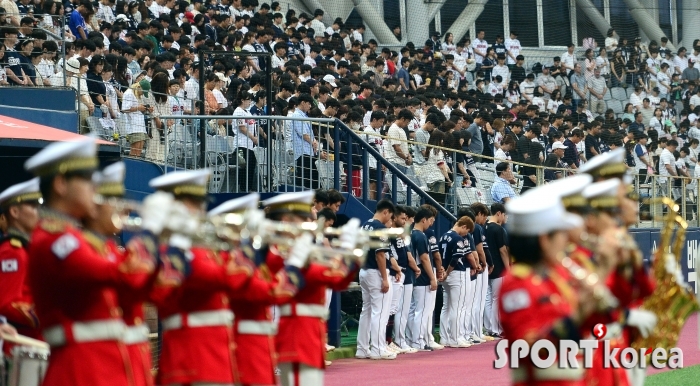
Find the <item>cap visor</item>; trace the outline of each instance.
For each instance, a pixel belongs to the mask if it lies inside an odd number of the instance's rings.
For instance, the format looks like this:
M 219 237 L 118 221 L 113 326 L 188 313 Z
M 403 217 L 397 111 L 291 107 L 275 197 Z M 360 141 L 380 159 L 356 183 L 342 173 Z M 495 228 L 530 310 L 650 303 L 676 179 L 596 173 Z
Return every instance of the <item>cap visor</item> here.
M 573 214 L 569 213 L 565 213 L 561 220 L 561 225 L 560 230 L 569 230 L 581 227 L 583 226 L 583 220 L 580 216 Z

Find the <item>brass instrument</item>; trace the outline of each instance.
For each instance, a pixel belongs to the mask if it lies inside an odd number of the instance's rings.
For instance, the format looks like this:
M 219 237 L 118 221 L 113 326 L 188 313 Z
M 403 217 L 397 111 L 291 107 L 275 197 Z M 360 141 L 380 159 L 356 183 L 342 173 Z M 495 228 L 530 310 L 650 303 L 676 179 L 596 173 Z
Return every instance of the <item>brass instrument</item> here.
M 653 330 L 646 339 L 640 335 L 632 342 L 631 346 L 636 349 L 645 348 L 663 348 L 667 350 L 675 347 L 682 328 L 689 316 L 700 308 L 693 290 L 687 287 L 686 283 L 678 283 L 675 273 L 667 271 L 666 264 L 667 260 L 671 259 L 675 260 L 677 265 L 685 240 L 685 235 L 688 224 L 678 213 L 679 207 L 672 199 L 665 197 L 654 200 L 668 206 L 668 213 L 664 218 L 664 226 L 661 233 L 660 242 L 654 256 L 653 267 L 654 276 L 657 285 L 652 295 L 645 299 L 642 308 L 654 313 L 659 320 Z
M 580 266 L 569 257 L 564 257 L 561 261 L 562 266 L 568 270 L 572 275 L 576 279 L 584 286 L 592 289 L 593 296 L 599 311 L 616 308 L 619 304 L 619 300 L 615 297 L 607 286 L 600 279 L 596 273 L 592 273 Z
M 122 198 L 112 197 L 106 197 L 98 194 L 93 197 L 93 202 L 98 205 L 110 205 L 113 209 L 111 220 L 116 229 L 130 231 L 137 231 L 141 230 L 142 220 L 138 215 L 131 215 L 134 213 L 138 213 L 141 208 L 141 203 L 135 201 Z

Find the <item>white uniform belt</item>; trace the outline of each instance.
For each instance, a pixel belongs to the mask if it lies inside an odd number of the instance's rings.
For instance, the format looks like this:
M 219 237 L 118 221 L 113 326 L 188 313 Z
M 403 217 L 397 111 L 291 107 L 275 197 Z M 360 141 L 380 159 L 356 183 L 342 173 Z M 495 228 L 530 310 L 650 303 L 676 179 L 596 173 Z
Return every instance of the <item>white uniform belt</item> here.
M 543 369 L 537 368 L 532 368 L 532 377 L 528 377 L 528 369 L 521 367 L 511 370 L 512 380 L 515 383 L 531 381 L 576 380 L 582 379 L 584 372 L 582 367 L 576 369 L 572 368 L 564 368 L 552 367 Z
M 107 320 L 97 320 L 86 322 L 75 322 L 70 325 L 71 333 L 67 334 L 63 325 L 58 325 L 47 328 L 43 332 L 44 339 L 51 347 L 58 347 L 67 344 L 72 334 L 72 341 L 79 343 L 102 341 L 122 341 L 126 330 L 126 326 L 122 320 L 117 320 L 109 319 Z
M 328 318 L 328 309 L 324 305 L 310 304 L 285 304 L 280 307 L 280 315 L 283 316 L 293 316 L 293 315 L 305 317 L 312 317 L 324 319 L 324 320 Z
M 161 321 L 162 330 L 165 331 L 184 328 L 182 327 L 200 327 L 223 326 L 230 326 L 233 324 L 234 316 L 232 311 L 228 310 L 213 310 L 211 311 L 202 311 L 185 314 L 177 314 L 166 318 Z
M 144 343 L 149 341 L 149 330 L 148 326 L 144 325 L 140 325 L 136 326 L 128 326 L 124 335 L 124 344 L 135 344 Z
M 237 330 L 239 334 L 250 335 L 275 335 L 277 332 L 277 326 L 273 322 L 269 321 L 239 320 Z

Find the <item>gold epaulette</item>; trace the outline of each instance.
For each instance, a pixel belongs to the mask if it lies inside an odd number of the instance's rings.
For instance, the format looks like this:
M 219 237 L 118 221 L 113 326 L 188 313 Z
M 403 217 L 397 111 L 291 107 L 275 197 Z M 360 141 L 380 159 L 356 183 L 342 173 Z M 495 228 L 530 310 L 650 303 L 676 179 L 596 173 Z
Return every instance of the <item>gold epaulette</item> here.
M 62 233 L 66 231 L 68 224 L 64 221 L 57 219 L 46 219 L 41 222 L 40 227 L 47 232 L 52 233 Z
M 23 247 L 22 241 L 16 238 L 11 238 L 10 241 L 10 245 L 15 248 L 19 248 L 18 249 Z
M 531 276 L 532 272 L 532 268 L 528 266 L 521 264 L 514 264 L 511 269 L 511 274 L 515 277 L 521 279 L 527 278 L 527 277 Z
M 105 256 L 107 255 L 107 246 L 104 240 L 95 234 L 85 230 L 82 234 L 86 242 L 97 251 L 100 255 Z

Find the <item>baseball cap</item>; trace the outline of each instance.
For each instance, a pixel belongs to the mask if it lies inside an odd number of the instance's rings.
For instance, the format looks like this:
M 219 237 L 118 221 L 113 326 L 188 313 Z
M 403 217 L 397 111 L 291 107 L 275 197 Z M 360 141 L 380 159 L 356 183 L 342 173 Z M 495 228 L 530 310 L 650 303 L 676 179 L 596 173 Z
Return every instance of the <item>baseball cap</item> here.
M 335 81 L 336 80 L 334 76 L 329 74 L 327 75 L 326 75 L 322 78 L 323 80 L 324 81 L 328 83 L 333 87 L 335 88 L 338 87 Z
M 309 79 L 304 83 L 310 87 L 314 87 L 318 82 L 314 79 Z
M 568 147 L 564 145 L 561 141 L 557 141 L 552 144 L 552 150 L 563 149 L 567 149 Z
M 145 97 L 148 97 L 148 93 L 151 89 L 150 81 L 149 83 L 148 80 L 144 79 L 142 79 L 139 83 L 140 86 L 143 91 Z

